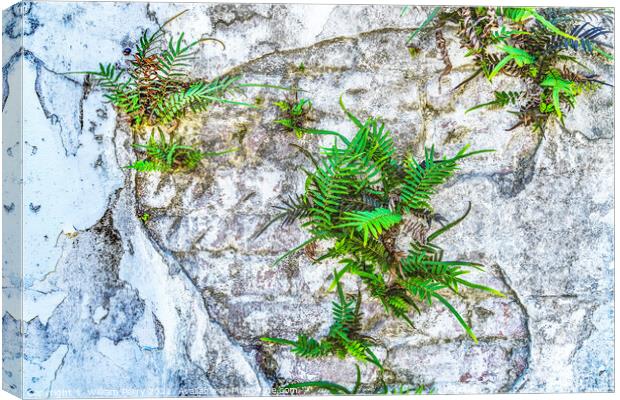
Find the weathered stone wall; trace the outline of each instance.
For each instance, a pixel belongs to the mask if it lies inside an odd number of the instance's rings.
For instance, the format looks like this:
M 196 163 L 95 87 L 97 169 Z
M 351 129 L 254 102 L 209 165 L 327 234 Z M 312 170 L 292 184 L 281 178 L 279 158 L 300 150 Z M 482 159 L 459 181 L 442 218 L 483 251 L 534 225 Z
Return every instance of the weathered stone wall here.
M 269 394 L 275 381 L 326 379 L 349 385 L 355 380 L 352 360 L 301 360 L 286 350 L 259 343 L 261 335 L 292 337 L 298 332 L 319 336 L 328 330 L 333 293 L 327 293 L 334 264 L 313 264 L 302 253 L 273 268 L 275 257 L 303 241 L 307 234 L 297 226 L 273 227 L 257 240 L 250 238 L 268 220 L 280 198 L 303 190 L 301 167 L 309 162 L 288 144 L 296 143 L 315 151 L 331 139 L 309 135 L 300 140 L 272 124 L 278 112 L 270 104 L 284 95 L 276 90 L 249 90 L 248 97 L 262 99 L 262 109 L 219 107 L 181 123 L 179 133 L 202 142 L 208 150 L 240 147 L 233 155 L 209 159 L 194 173 L 138 175 L 122 168 L 136 158 L 131 146 L 135 138 L 124 121 L 81 76 L 61 75 L 65 71 L 94 69 L 97 62 L 122 62 L 122 48 L 134 45 L 142 29 L 151 29 L 186 7 L 190 12 L 169 25 L 173 32 L 185 31 L 187 37 L 210 36 L 225 41 L 226 50 L 205 44 L 193 76 L 210 78 L 226 72 L 243 73 L 245 81 L 303 87 L 314 104 L 313 126 L 353 135 L 354 128 L 338 107 L 339 95 L 357 116 L 380 115 L 394 134 L 397 148 L 418 154 L 433 143 L 442 154 L 452 154 L 467 142 L 475 149 L 491 148 L 497 151 L 466 160 L 460 173 L 435 196 L 436 210 L 449 219 L 459 216 L 471 200 L 471 215 L 441 240 L 447 256 L 478 260 L 488 266 L 488 272 L 472 274 L 473 279 L 503 291 L 507 298 L 496 298 L 466 290 L 453 302 L 473 327 L 481 343 L 475 346 L 448 312 L 437 304 L 414 318 L 415 330 L 386 316 L 379 303 L 365 299 L 365 330 L 380 341 L 376 353 L 385 363 L 388 383 L 433 385 L 438 393 L 596 391 L 613 391 L 613 91 L 606 89 L 580 97 L 564 128 L 553 125 L 543 138 L 522 127 L 506 133 L 512 121 L 505 111 L 492 111 L 464 114 L 464 110 L 491 97 L 490 86 L 481 78 L 455 93 L 449 90 L 474 71 L 451 30 L 446 35 L 454 70 L 439 83 L 438 74 L 444 68 L 431 39 L 423 44 L 421 54 L 413 60 L 404 44 L 407 36 L 427 15 L 423 9 L 402 18 L 398 6 L 207 5 L 100 3 L 32 3 L 26 7 L 24 95 L 28 110 L 24 142 L 13 146 L 24 154 L 25 277 L 24 318 L 26 322 L 24 392 L 28 397 L 106 395 Z M 367 391 L 379 382 L 375 367 L 362 368 Z M 5 59 L 5 84 L 16 71 Z M 602 78 L 613 83 L 612 67 L 606 67 Z M 138 218 L 146 211 L 153 217 L 145 224 Z M 345 287 L 354 291 L 359 283 L 348 279 Z M 5 335 L 13 317 L 5 313 Z M 5 20 L 5 37 L 9 36 L 10 20 Z

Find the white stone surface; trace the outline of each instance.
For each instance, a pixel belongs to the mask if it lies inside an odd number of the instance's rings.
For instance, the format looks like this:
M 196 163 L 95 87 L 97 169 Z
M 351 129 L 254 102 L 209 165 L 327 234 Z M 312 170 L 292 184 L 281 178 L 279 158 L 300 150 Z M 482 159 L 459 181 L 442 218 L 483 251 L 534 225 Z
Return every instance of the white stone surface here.
M 401 17 L 399 6 L 240 5 L 58 2 L 26 4 L 24 42 L 24 138 L 16 149 L 24 155 L 24 317 L 25 322 L 24 395 L 35 399 L 51 396 L 147 396 L 269 394 L 273 383 L 321 378 L 351 385 L 355 377 L 351 360 L 304 361 L 279 348 L 260 344 L 261 335 L 292 337 L 300 331 L 319 336 L 329 328 L 331 293 L 326 293 L 333 264 L 314 265 L 301 254 L 274 268 L 275 258 L 307 237 L 297 226 L 270 229 L 258 241 L 250 238 L 270 216 L 278 199 L 304 189 L 300 166 L 309 163 L 288 145 L 295 142 L 314 150 L 330 141 L 310 136 L 299 141 L 272 123 L 277 111 L 271 104 L 283 95 L 273 90 L 251 90 L 247 95 L 264 99 L 265 108 L 256 110 L 220 107 L 182 123 L 179 129 L 187 136 L 201 139 L 207 149 L 241 148 L 233 155 L 208 160 L 193 174 L 136 176 L 122 168 L 133 160 L 132 133 L 103 100 L 101 90 L 85 85 L 84 76 L 62 73 L 97 68 L 97 62 L 122 62 L 122 48 L 134 45 L 142 29 L 152 29 L 186 7 L 191 11 L 170 25 L 172 32 L 185 31 L 188 37 L 209 36 L 225 41 L 226 49 L 206 44 L 192 75 L 209 78 L 230 71 L 245 74 L 244 81 L 301 86 L 313 101 L 315 127 L 355 133 L 338 108 L 338 97 L 344 93 L 347 105 L 359 116 L 382 115 L 400 148 L 419 154 L 423 146 L 434 144 L 444 154 L 452 153 L 465 143 L 497 152 L 466 161 L 458 177 L 441 190 L 435 200 L 439 212 L 450 219 L 460 214 L 469 200 L 473 205 L 469 218 L 443 238 L 447 256 L 481 260 L 490 271 L 475 278 L 507 294 L 503 300 L 468 291 L 455 301 L 481 340 L 477 347 L 439 305 L 414 318 L 415 330 L 387 317 L 377 303 L 365 301 L 366 330 L 381 341 L 376 351 L 387 367 L 386 378 L 392 383 L 433 385 L 438 393 L 593 391 L 613 391 L 613 101 L 611 89 L 581 96 L 564 129 L 554 124 L 543 139 L 525 129 L 504 131 L 512 122 L 502 110 L 464 114 L 464 110 L 491 96 L 490 88 L 482 79 L 453 94 L 449 90 L 473 70 L 451 31 L 446 34 L 455 70 L 439 84 L 437 77 L 443 66 L 430 40 L 419 57 L 412 60 L 404 44 L 408 33 L 424 20 L 425 11 Z M 13 64 L 5 64 L 4 77 L 12 97 L 18 89 Z M 376 369 L 364 366 L 365 391 L 377 384 Z M 4 20 L 5 40 L 10 40 L 15 15 L 8 11 Z M 16 314 L 4 314 L 5 334 L 14 332 Z M 5 368 L 15 368 L 15 355 L 5 358 Z M 602 78 L 613 83 L 612 69 L 607 67 Z M 145 225 L 138 218 L 145 211 L 153 217 Z M 4 219 L 13 216 L 4 208 Z

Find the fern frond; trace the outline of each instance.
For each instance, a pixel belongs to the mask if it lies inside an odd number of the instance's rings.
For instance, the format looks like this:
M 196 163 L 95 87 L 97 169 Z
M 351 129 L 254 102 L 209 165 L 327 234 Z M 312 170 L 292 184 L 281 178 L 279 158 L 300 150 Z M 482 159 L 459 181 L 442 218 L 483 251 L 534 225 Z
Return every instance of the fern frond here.
M 436 187 L 444 183 L 447 179 L 453 175 L 458 168 L 458 161 L 467 157 L 489 151 L 485 150 L 468 153 L 466 153 L 469 146 L 465 146 L 453 157 L 449 159 L 445 158 L 440 160 L 435 160 L 435 154 L 434 147 L 425 149 L 425 157 L 423 163 L 418 163 L 412 156 L 405 159 L 404 168 L 406 176 L 404 180 L 400 197 L 403 204 L 407 209 L 425 209 L 432 212 L 433 210 L 429 202 L 432 195 L 436 193 Z
M 515 29 L 509 29 L 504 26 L 501 26 L 500 29 L 491 33 L 491 41 L 495 43 L 501 43 L 506 44 L 508 39 L 510 39 L 516 36 L 529 35 L 532 33 L 523 30 Z
M 369 349 L 368 345 L 362 341 L 356 340 L 344 340 L 344 347 L 346 348 L 347 354 L 360 361 L 365 362 L 369 361 L 374 363 L 374 360 L 376 360 L 376 356 Z M 380 362 L 377 366 L 381 367 Z M 372 356 L 369 355 L 372 354 Z
M 421 279 L 416 277 L 412 277 L 402 282 L 404 287 L 406 287 L 413 296 L 419 298 L 420 301 L 426 302 L 431 306 L 436 291 L 446 288 L 444 284 L 437 282 L 432 279 Z
M 337 286 L 338 301 L 332 302 L 332 314 L 333 322 L 330 331 L 330 335 L 337 337 L 343 334 L 345 338 L 351 333 L 349 328 L 358 321 L 355 320 L 358 316 L 356 313 L 356 300 L 348 300 L 345 295 L 339 282 L 338 281 Z
M 419 308 L 414 304 L 413 300 L 403 293 L 400 292 L 388 294 L 383 297 L 379 297 L 386 310 L 396 317 L 401 319 L 405 321 L 410 327 L 414 328 L 414 325 L 408 315 L 413 309 L 419 312 Z
M 541 11 L 550 21 L 557 25 L 566 24 L 571 24 L 575 22 L 588 22 L 592 24 L 601 24 L 608 28 L 612 28 L 614 23 L 614 13 L 613 9 L 609 8 L 565 7 L 559 7 L 555 8 L 543 8 Z
M 166 26 L 177 18 L 186 13 L 189 10 L 184 10 L 165 21 L 159 28 L 149 35 L 147 30 L 144 31 L 139 40 L 137 47 L 137 55 L 143 59 L 148 57 L 155 46 L 162 39 L 164 35 L 164 29 Z
M 410 278 L 403 282 L 403 284 L 412 294 L 412 295 L 417 297 L 422 301 L 427 302 L 430 306 L 432 303 L 432 299 L 436 299 L 449 310 L 472 339 L 475 343 L 479 343 L 475 335 L 469 326 L 455 308 L 442 296 L 436 292 L 447 287 L 443 284 L 429 279 Z
M 408 44 L 411 40 L 412 40 L 430 24 L 437 16 L 441 10 L 441 7 L 434 7 L 431 11 L 427 17 L 423 22 L 417 29 L 412 32 L 407 41 Z
M 125 167 L 125 168 L 129 169 L 133 169 L 139 172 L 165 172 L 170 169 L 167 165 L 158 161 L 142 160 L 137 160 L 137 161 Z
M 167 124 L 178 118 L 185 116 L 188 111 L 197 112 L 205 111 L 215 103 L 254 107 L 255 105 L 240 101 L 230 100 L 225 95 L 234 92 L 238 92 L 247 87 L 267 87 L 279 89 L 289 89 L 271 85 L 251 84 L 236 84 L 239 77 L 217 78 L 211 82 L 193 81 L 188 78 L 188 70 L 196 55 L 194 49 L 198 44 L 208 41 L 222 42 L 213 38 L 202 38 L 185 44 L 185 33 L 166 41 L 164 28 L 172 21 L 185 13 L 187 9 L 170 18 L 151 34 L 149 30 L 143 31 L 139 38 L 135 51 L 129 60 L 129 68 L 118 69 L 111 64 L 100 64 L 99 71 L 77 72 L 91 74 L 105 91 L 105 96 L 108 100 L 131 118 L 132 127 L 139 128 L 146 124 L 152 125 Z M 131 49 L 127 49 L 125 55 L 131 55 Z
M 311 205 L 308 199 L 305 195 L 295 195 L 293 196 L 289 195 L 289 198 L 282 200 L 281 204 L 273 207 L 281 211 L 261 227 L 252 237 L 255 239 L 262 235 L 274 222 L 281 220 L 281 225 L 289 225 L 298 220 L 308 218 L 311 212 Z
M 336 258 L 348 254 L 354 254 L 365 261 L 371 262 L 376 265 L 388 265 L 389 263 L 390 256 L 382 243 L 372 237 L 364 244 L 363 239 L 356 236 L 345 237 L 340 240 L 333 245 L 335 246 L 328 250 L 326 254 L 316 261 L 321 261 L 330 258 Z
M 612 33 L 611 30 L 593 25 L 588 22 L 585 22 L 578 26 L 574 27 L 571 33 L 576 39 L 570 39 L 556 35 L 552 40 L 551 47 L 554 48 L 571 49 L 575 51 L 582 51 L 589 54 L 596 53 L 603 55 L 607 60 L 612 60 L 613 56 L 602 50 L 602 47 L 611 47 L 608 43 L 602 42 L 598 39 L 601 37 Z
M 331 343 L 324 341 L 318 341 L 305 335 L 299 335 L 296 341 L 277 338 L 265 337 L 261 338 L 262 341 L 269 342 L 277 344 L 290 346 L 292 352 L 302 357 L 309 358 L 315 358 L 329 355 L 332 351 L 332 347 Z
M 184 70 L 190 66 L 189 61 L 191 61 L 195 58 L 195 54 L 190 52 L 193 47 L 201 41 L 195 41 L 186 46 L 183 45 L 184 33 L 181 33 L 175 43 L 171 37 L 167 48 L 158 57 L 159 65 L 159 69 L 158 73 L 161 79 L 167 80 L 166 79 L 183 77 L 185 75 Z
M 388 193 L 397 187 L 403 176 L 402 172 L 402 168 L 399 163 L 395 158 L 396 152 L 393 140 L 391 136 L 391 132 L 385 128 L 384 124 L 378 124 L 378 121 L 373 120 L 368 133 L 368 141 L 366 147 L 367 156 L 377 167 L 381 173 L 381 180 L 384 192 Z
M 346 212 L 342 218 L 343 223 L 335 226 L 339 228 L 346 227 L 350 227 L 362 232 L 363 236 L 363 243 L 365 247 L 368 242 L 369 234 L 377 240 L 382 232 L 399 223 L 402 219 L 401 215 L 384 208 L 378 208 L 372 211 L 366 211 Z
M 178 169 L 192 170 L 197 167 L 200 161 L 206 157 L 209 157 L 226 154 L 236 150 L 236 148 L 218 152 L 203 152 L 194 146 L 184 145 L 178 140 L 174 140 L 171 135 L 168 139 L 161 128 L 157 128 L 159 136 L 159 140 L 155 138 L 155 129 L 152 130 L 148 140 L 145 144 L 134 144 L 133 147 L 146 153 L 146 159 L 138 161 L 127 168 L 137 169 L 139 172 L 158 171 L 170 171 Z
M 563 115 L 560 103 L 560 96 L 563 95 L 565 99 L 572 103 L 574 98 L 577 94 L 577 87 L 574 82 L 568 81 L 562 78 L 561 74 L 556 71 L 552 71 L 546 76 L 544 80 L 540 83 L 541 87 L 548 88 L 551 92 L 552 101 L 553 107 L 560 121 L 562 121 Z
M 102 88 L 109 90 L 113 90 L 118 89 L 121 85 L 119 82 L 123 72 L 122 70 L 117 71 L 115 66 L 113 64 L 109 64 L 105 65 L 100 63 L 99 66 L 100 67 L 99 71 L 90 71 L 84 72 L 95 77 Z
M 355 157 L 343 156 L 341 157 L 332 157 L 322 161 L 321 165 L 312 176 L 308 177 L 308 194 L 313 204 L 310 217 L 310 221 L 304 225 L 309 226 L 313 226 L 313 231 L 328 231 L 334 229 L 333 216 L 339 214 L 339 209 L 342 203 L 343 198 L 354 193 L 355 178 L 362 173 L 358 166 L 354 161 Z
M 521 67 L 535 63 L 535 57 L 527 52 L 526 50 L 520 49 L 512 46 L 506 45 L 501 45 L 497 47 L 506 54 L 495 66 L 488 76 L 490 82 L 509 62 L 513 62 L 518 66 L 516 67 Z
M 517 104 L 521 98 L 523 94 L 522 92 L 510 91 L 494 91 L 494 95 L 495 99 L 489 102 L 485 103 L 479 104 L 465 111 L 466 114 L 472 111 L 482 108 L 486 107 L 493 108 L 499 108 L 504 107 L 509 104 Z
M 497 13 L 518 23 L 523 22 L 529 18 L 533 18 L 548 30 L 556 34 L 572 40 L 576 40 L 578 39 L 561 30 L 534 9 L 530 7 L 498 7 Z

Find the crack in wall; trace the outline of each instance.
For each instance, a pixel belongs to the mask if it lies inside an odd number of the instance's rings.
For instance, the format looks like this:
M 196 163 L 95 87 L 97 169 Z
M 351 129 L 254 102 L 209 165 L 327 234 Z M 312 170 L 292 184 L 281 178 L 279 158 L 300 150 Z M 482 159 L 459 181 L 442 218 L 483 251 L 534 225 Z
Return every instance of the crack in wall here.
M 533 335 L 530 326 L 530 318 L 527 307 L 518 294 L 509 278 L 500 266 L 496 264 L 495 267 L 499 273 L 499 277 L 512 293 L 516 301 L 521 309 L 524 316 L 524 325 L 528 336 L 527 341 L 527 359 L 525 368 L 523 370 L 512 383 L 504 386 L 501 390 L 503 392 L 512 392 L 510 393 L 518 392 L 526 383 L 528 374 L 531 368 L 533 360 L 532 355 L 532 341 Z
M 53 377 L 51 381 L 50 382 L 47 392 L 48 393 L 48 397 L 52 398 L 52 389 L 53 385 L 57 379 L 58 373 L 61 370 L 65 363 L 65 360 L 69 351 L 70 346 L 67 346 L 67 350 L 63 356 L 59 365 L 54 371 Z

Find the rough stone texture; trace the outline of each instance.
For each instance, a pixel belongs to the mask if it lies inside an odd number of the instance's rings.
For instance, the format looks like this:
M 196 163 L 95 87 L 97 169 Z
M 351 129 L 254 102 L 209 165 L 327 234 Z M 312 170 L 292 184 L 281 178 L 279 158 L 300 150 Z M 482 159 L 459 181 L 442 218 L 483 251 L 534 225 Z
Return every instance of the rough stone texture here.
M 303 87 L 314 103 L 314 126 L 351 135 L 355 132 L 338 107 L 339 95 L 357 116 L 382 115 L 400 149 L 418 154 L 433 143 L 443 155 L 455 152 L 465 143 L 497 152 L 467 160 L 461 172 L 434 198 L 439 212 L 449 219 L 459 216 L 469 200 L 473 205 L 469 218 L 442 239 L 447 256 L 479 260 L 490 268 L 471 276 L 506 293 L 503 299 L 465 290 L 454 302 L 476 331 L 481 343 L 474 346 L 447 311 L 437 304 L 414 318 L 415 330 L 385 316 L 379 304 L 365 301 L 365 329 L 380 341 L 376 351 L 385 364 L 388 383 L 433 385 L 438 393 L 613 391 L 613 92 L 606 89 L 582 96 L 563 129 L 554 124 L 543 138 L 525 129 L 504 132 L 511 122 L 502 110 L 464 114 L 464 110 L 490 97 L 490 87 L 481 78 L 454 94 L 449 90 L 474 70 L 451 32 L 446 34 L 454 70 L 439 83 L 437 77 L 443 66 L 430 40 L 419 57 L 411 60 L 404 39 L 426 16 L 424 9 L 402 18 L 397 6 L 197 5 L 102 3 L 28 3 L 24 8 L 24 36 L 13 34 L 20 12 L 8 10 L 3 24 L 5 40 L 24 40 L 24 50 L 4 59 L 5 96 L 14 96 L 15 59 L 24 56 L 24 140 L 14 147 L 24 157 L 24 396 L 35 398 L 51 396 L 147 396 L 269 394 L 274 383 L 323 378 L 351 386 L 355 377 L 352 360 L 307 361 L 294 357 L 287 350 L 261 344 L 261 335 L 292 337 L 299 331 L 321 336 L 329 329 L 332 294 L 327 292 L 334 264 L 312 264 L 302 253 L 273 268 L 274 259 L 307 236 L 298 226 L 270 228 L 258 241 L 250 237 L 269 219 L 279 198 L 303 190 L 301 167 L 309 162 L 288 144 L 298 143 L 314 152 L 330 139 L 310 136 L 300 140 L 271 123 L 278 113 L 270 104 L 283 96 L 279 91 L 253 89 L 247 96 L 262 99 L 265 107 L 257 110 L 219 107 L 181 123 L 180 133 L 203 142 L 206 149 L 241 148 L 234 155 L 206 160 L 196 173 L 135 175 L 122 167 L 134 160 L 133 133 L 83 77 L 61 72 L 94 69 L 97 62 L 122 62 L 122 48 L 134 45 L 142 28 L 152 29 L 187 6 L 191 11 L 169 26 L 173 32 L 185 31 L 187 37 L 210 36 L 225 41 L 226 50 L 205 44 L 193 76 L 212 77 L 225 72 L 244 73 L 244 81 Z M 376 368 L 362 368 L 366 391 L 379 383 Z M 17 335 L 15 315 L 3 314 L 4 336 Z M 7 390 L 14 380 L 6 362 L 2 380 Z M 604 69 L 604 80 L 613 82 L 612 67 Z M 138 219 L 146 211 L 153 217 L 146 225 Z M 348 279 L 345 286 L 352 291 L 359 283 Z M 4 218 L 14 211 L 5 203 Z M 15 360 L 15 354 L 4 353 L 5 360 Z M 5 116 L 15 112 L 6 106 Z

